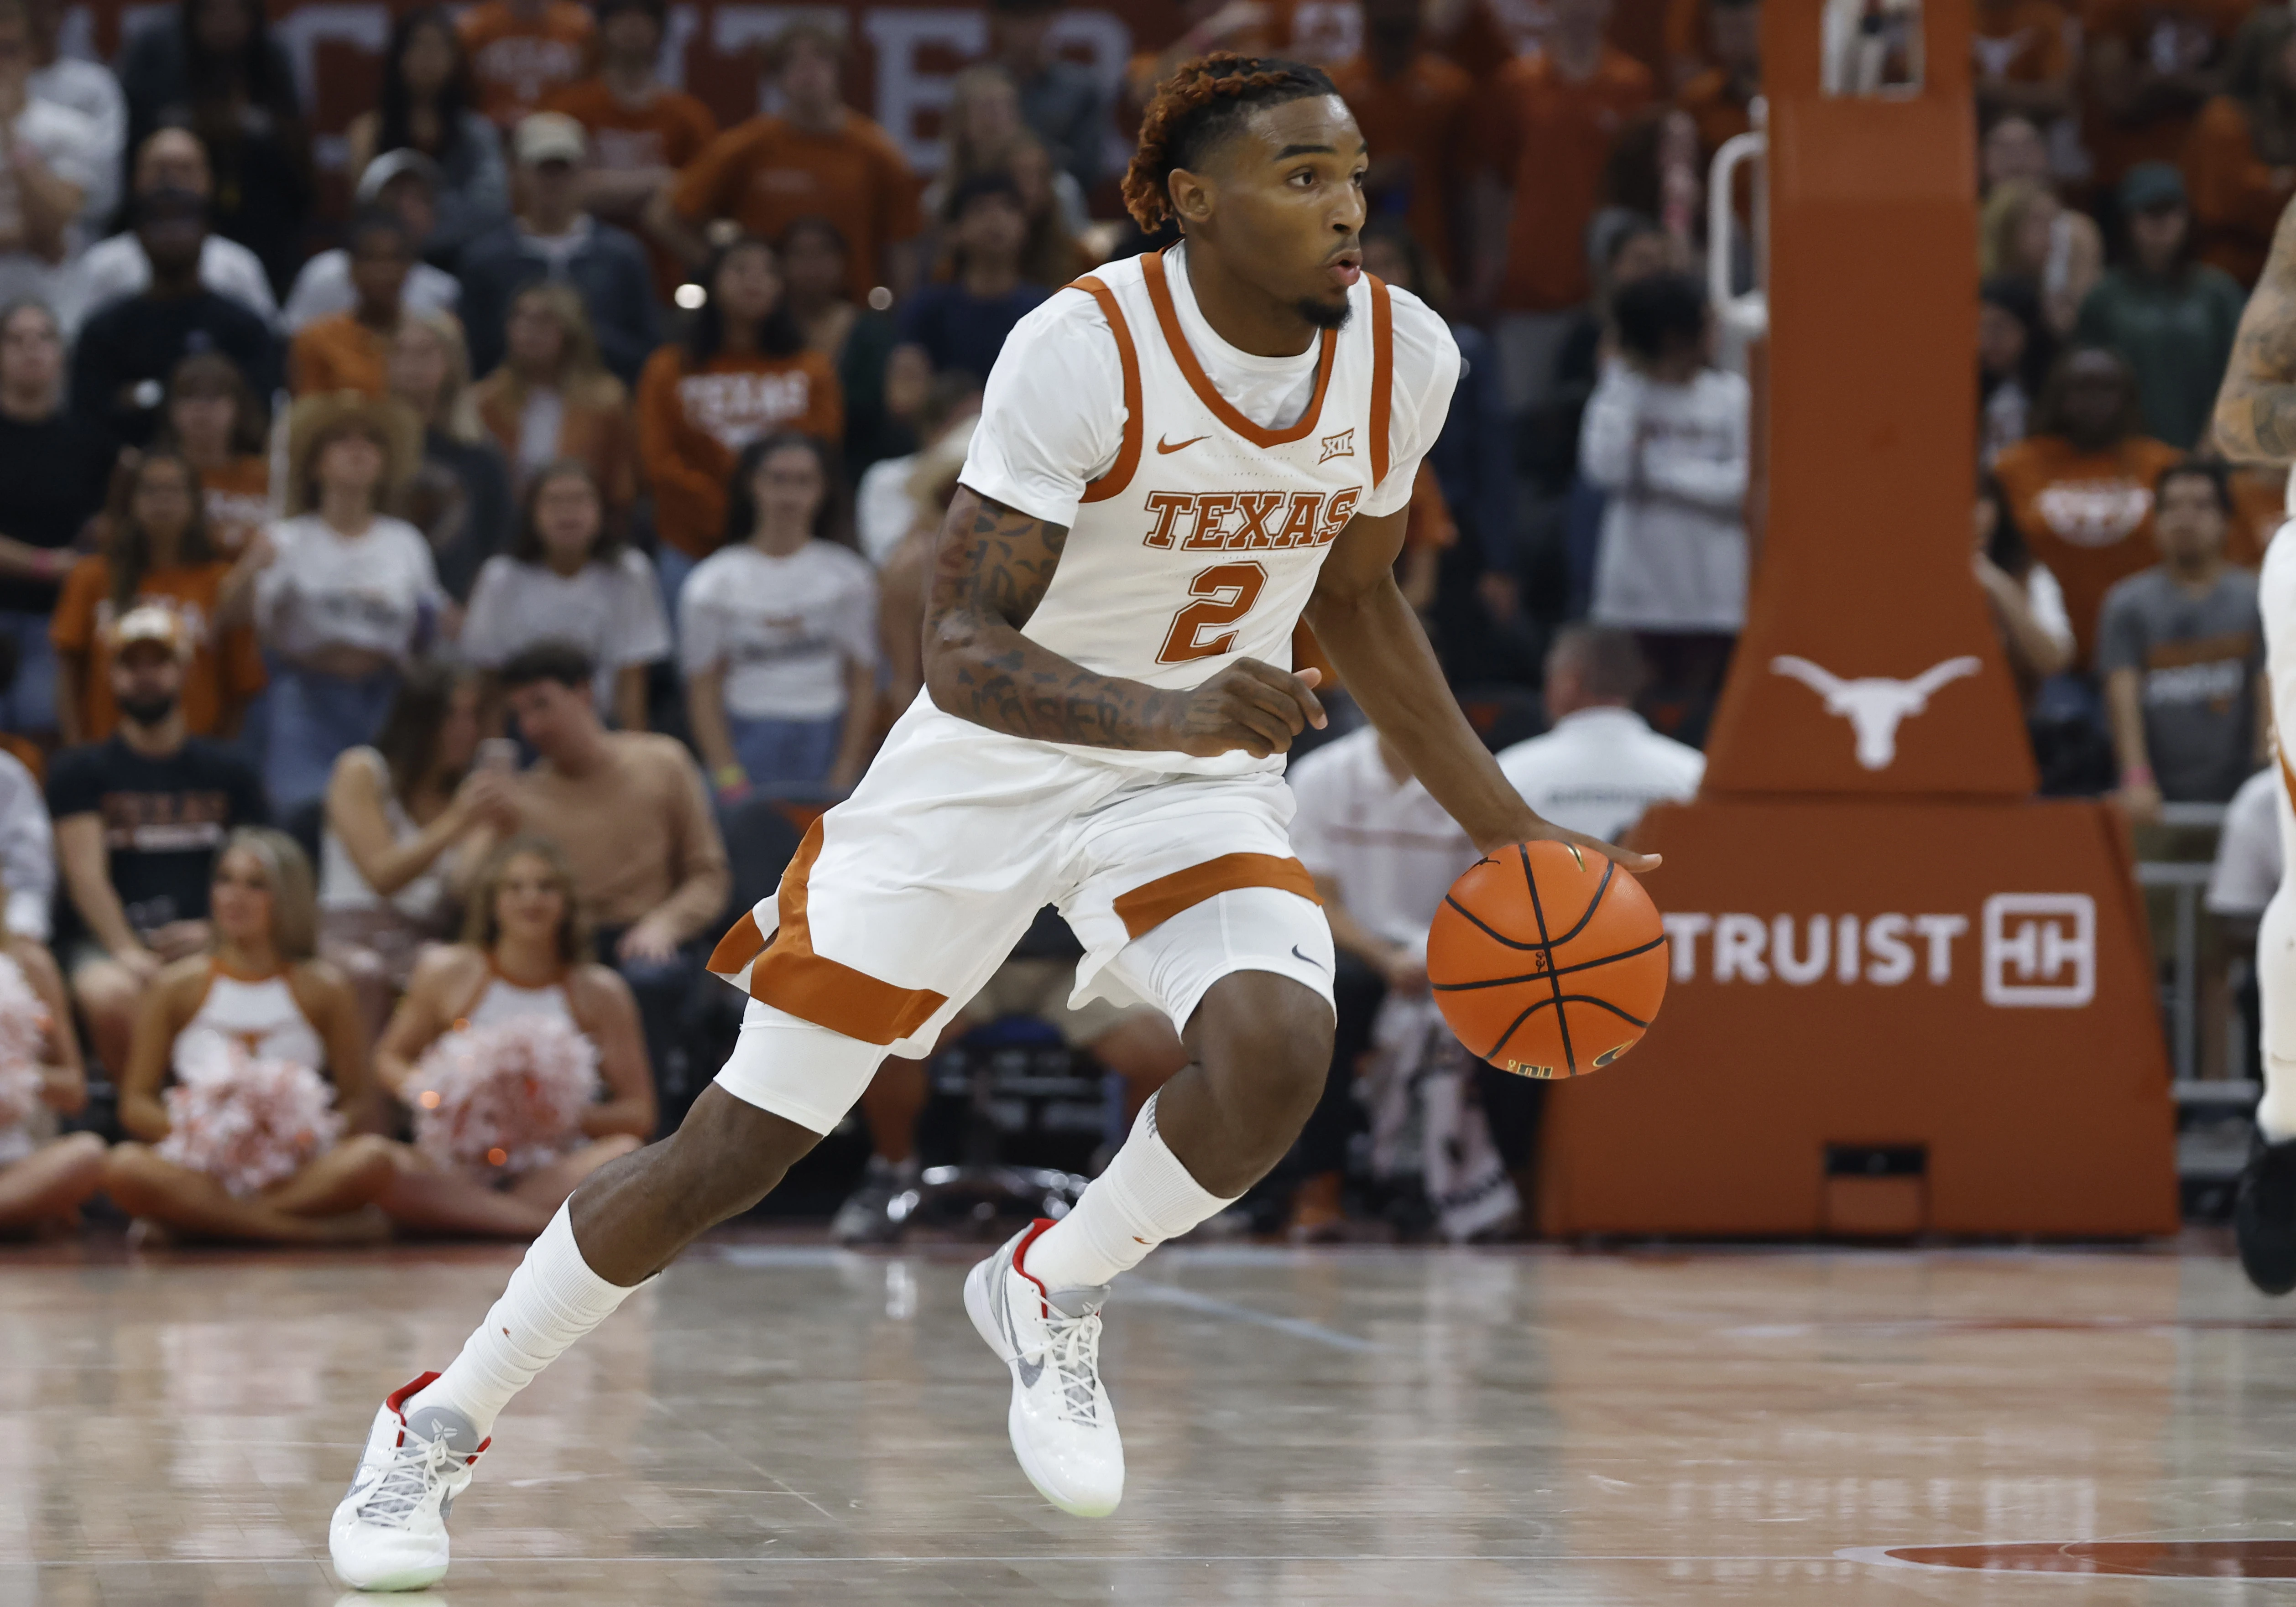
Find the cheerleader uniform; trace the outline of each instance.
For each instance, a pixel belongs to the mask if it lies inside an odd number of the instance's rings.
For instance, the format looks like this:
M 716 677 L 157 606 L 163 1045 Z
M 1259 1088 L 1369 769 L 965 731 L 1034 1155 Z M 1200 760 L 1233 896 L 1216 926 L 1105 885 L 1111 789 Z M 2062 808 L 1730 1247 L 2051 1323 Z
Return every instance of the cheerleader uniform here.
M 176 1039 L 171 1059 L 180 1073 L 188 1052 L 200 1048 L 202 1038 L 219 1039 L 242 1051 L 252 1060 L 281 1060 L 324 1072 L 326 1058 L 324 1040 L 297 1002 L 285 971 L 255 980 L 233 975 L 218 961 L 212 963 L 209 985 L 197 1011 Z

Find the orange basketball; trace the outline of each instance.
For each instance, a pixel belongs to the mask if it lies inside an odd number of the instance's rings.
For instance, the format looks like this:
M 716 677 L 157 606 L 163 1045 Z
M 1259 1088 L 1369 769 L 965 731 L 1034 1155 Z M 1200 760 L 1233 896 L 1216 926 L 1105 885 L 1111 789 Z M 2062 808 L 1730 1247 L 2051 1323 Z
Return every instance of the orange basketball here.
M 1469 1049 L 1504 1071 L 1542 1079 L 1573 1077 L 1611 1064 L 1643 1037 L 1663 999 L 1669 975 L 1668 946 L 1660 914 L 1636 877 L 1607 858 L 1554 841 L 1518 844 L 1477 862 L 1456 881 L 1434 918 L 1428 946 L 1428 975 L 1439 1006 L 1455 1033 Z

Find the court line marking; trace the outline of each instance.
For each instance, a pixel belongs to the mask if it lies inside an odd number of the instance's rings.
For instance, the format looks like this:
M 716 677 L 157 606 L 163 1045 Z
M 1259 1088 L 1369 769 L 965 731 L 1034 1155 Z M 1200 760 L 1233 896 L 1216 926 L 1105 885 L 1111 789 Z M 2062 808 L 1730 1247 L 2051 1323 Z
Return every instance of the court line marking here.
M 1545 1563 L 1564 1566 L 1611 1563 L 1811 1563 L 1866 1560 L 1837 1554 L 1027 1554 L 988 1555 L 914 1554 L 808 1556 L 761 1553 L 725 1555 L 473 1555 L 457 1551 L 457 1564 L 530 1564 L 537 1566 L 618 1564 L 676 1565 L 767 1562 L 808 1566 L 1064 1563 L 1457 1563 L 1476 1562 Z M 76 1559 L 0 1562 L 0 1575 L 17 1569 L 208 1568 L 217 1566 L 321 1562 L 319 1553 L 299 1556 L 275 1554 L 241 1557 Z M 2057 1577 L 2094 1579 L 2102 1576 L 2065 1575 Z
M 1117 1286 L 1118 1301 L 1143 1298 L 1151 1303 L 1162 1304 L 1261 1326 L 1352 1353 L 1378 1353 L 1386 1348 L 1379 1343 L 1300 1318 L 1282 1317 L 1234 1303 L 1152 1278 L 1137 1278 Z

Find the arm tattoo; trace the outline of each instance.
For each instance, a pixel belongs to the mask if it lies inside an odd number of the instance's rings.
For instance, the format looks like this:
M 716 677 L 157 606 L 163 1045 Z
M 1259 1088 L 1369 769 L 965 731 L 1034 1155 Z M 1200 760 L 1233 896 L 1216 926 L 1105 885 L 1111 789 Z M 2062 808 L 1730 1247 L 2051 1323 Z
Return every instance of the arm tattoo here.
M 2264 272 L 2244 311 L 2216 407 L 2214 422 L 2218 443 L 2229 456 L 2238 460 L 2286 462 L 2296 459 L 2296 205 L 2282 216 Z
M 926 684 L 936 707 L 996 731 L 1042 740 L 1125 749 L 1152 749 L 1170 745 L 1156 734 L 1156 718 L 1166 695 L 1140 682 L 1096 673 L 1028 640 L 1021 632 L 1051 585 L 1069 531 L 961 488 L 937 542 L 923 644 Z

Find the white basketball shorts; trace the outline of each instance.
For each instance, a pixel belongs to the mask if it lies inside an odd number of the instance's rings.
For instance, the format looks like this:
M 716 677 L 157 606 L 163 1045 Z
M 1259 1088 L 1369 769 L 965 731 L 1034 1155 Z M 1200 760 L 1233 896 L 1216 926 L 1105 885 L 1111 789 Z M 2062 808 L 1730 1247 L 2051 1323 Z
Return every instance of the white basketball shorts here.
M 739 1044 L 716 1081 L 734 1096 L 819 1133 L 831 1130 L 857 1099 L 883 1056 L 928 1055 L 944 1025 L 986 984 L 1044 903 L 1054 903 L 1085 946 L 1071 1003 L 1099 998 L 1157 1006 L 1183 1031 L 1213 983 L 1240 970 L 1282 974 L 1331 1000 L 1332 942 L 1308 874 L 1290 849 L 1291 794 L 1278 773 L 1202 777 L 1111 764 L 993 732 L 943 714 L 921 697 L 898 722 L 854 795 L 815 822 L 772 900 L 764 901 L 719 942 L 709 968 L 751 995 Z

